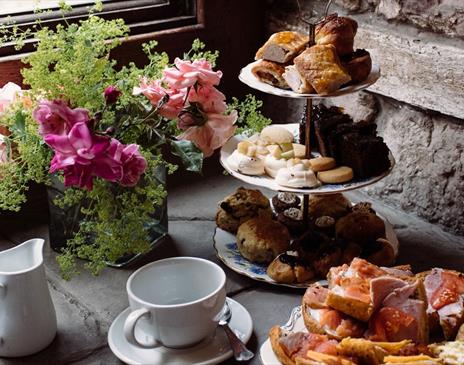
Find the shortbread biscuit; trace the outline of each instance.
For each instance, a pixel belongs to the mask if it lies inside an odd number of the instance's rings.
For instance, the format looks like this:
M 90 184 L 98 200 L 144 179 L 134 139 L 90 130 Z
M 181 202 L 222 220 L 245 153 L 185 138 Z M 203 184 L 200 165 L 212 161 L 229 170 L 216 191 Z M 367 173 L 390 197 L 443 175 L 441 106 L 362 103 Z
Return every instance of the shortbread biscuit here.
M 317 173 L 317 178 L 324 183 L 332 184 L 343 183 L 347 182 L 353 179 L 353 170 L 349 167 L 345 166 L 341 166 L 334 169 L 325 171 L 321 171 Z
M 315 158 L 309 160 L 311 168 L 314 172 L 324 171 L 333 169 L 336 167 L 336 163 L 334 158 L 330 157 L 321 157 L 323 156 Z

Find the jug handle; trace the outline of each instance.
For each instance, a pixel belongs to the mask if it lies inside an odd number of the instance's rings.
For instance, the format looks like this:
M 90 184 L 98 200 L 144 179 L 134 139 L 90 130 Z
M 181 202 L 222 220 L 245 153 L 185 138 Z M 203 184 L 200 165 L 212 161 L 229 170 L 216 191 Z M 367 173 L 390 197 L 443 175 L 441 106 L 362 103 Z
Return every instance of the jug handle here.
M 4 284 L 0 283 L 0 299 L 4 298 L 6 296 L 7 286 Z

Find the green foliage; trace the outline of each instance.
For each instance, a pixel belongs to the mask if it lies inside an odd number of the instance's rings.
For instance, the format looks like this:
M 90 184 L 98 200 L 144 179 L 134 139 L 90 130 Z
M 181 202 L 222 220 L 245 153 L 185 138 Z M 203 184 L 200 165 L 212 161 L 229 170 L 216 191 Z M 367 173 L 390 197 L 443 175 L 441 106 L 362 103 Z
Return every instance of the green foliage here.
M 208 51 L 204 51 L 206 45 L 198 39 L 195 39 L 192 44 L 191 48 L 188 52 L 184 53 L 183 60 L 194 60 L 205 59 L 210 62 L 210 63 L 214 68 L 216 65 L 216 61 L 219 56 L 219 51 L 213 51 L 215 52 Z
M 263 104 L 261 100 L 256 99 L 255 95 L 248 94 L 245 99 L 246 100 L 240 101 L 234 97 L 232 98 L 232 102 L 228 104 L 228 110 L 237 110 L 238 114 L 238 118 L 236 124 L 238 127 L 236 132 L 240 134 L 251 135 L 254 133 L 258 133 L 267 125 L 271 124 L 272 120 L 263 116 L 260 110 Z

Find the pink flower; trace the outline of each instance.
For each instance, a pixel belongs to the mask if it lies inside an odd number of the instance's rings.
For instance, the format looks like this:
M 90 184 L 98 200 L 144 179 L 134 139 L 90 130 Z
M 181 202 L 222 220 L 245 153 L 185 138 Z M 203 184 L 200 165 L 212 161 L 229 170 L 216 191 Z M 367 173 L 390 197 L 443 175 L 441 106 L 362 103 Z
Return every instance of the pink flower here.
M 138 95 L 142 93 L 144 95 L 149 99 L 152 105 L 157 106 L 161 99 L 167 95 L 168 95 L 169 99 L 159 110 L 159 114 L 169 119 L 176 119 L 179 113 L 182 109 L 185 97 L 185 91 L 181 90 L 176 90 L 166 89 L 161 86 L 161 80 L 156 80 L 148 83 L 146 79 L 142 79 L 139 87 L 134 87 L 133 91 L 133 95 Z
M 212 155 L 215 149 L 223 146 L 228 139 L 233 136 L 236 128 L 234 124 L 237 118 L 237 112 L 233 111 L 230 115 L 226 115 L 214 113 L 209 113 L 205 115 L 207 121 L 203 125 L 190 127 L 179 136 L 176 138 L 188 140 L 194 143 L 198 148 L 202 150 L 204 157 L 208 157 Z
M 7 107 L 9 105 L 15 101 L 17 96 L 19 96 L 21 92 L 21 87 L 11 82 L 9 82 L 3 86 L 0 90 L 0 114 L 2 114 Z
M 68 134 L 60 135 L 49 134 L 45 136 L 44 140 L 50 147 L 54 149 L 55 154 L 51 162 L 50 172 L 52 173 L 63 169 L 65 178 L 65 186 L 77 186 L 89 189 L 92 189 L 93 176 L 97 176 L 110 181 L 117 181 L 121 179 L 123 171 L 121 163 L 105 153 L 110 146 L 110 139 L 107 137 L 99 136 L 92 134 L 85 122 L 80 122 L 73 125 Z
M 124 147 L 121 160 L 123 164 L 123 175 L 119 183 L 124 186 L 135 186 L 138 182 L 141 176 L 145 171 L 147 166 L 147 162 L 138 150 L 139 146 L 135 144 L 131 144 Z
M 121 94 L 121 91 L 116 88 L 116 87 L 111 85 L 111 86 L 106 87 L 104 91 L 104 97 L 106 101 L 107 104 L 114 104 L 117 100 Z
M 52 101 L 42 100 L 32 113 L 33 117 L 39 124 L 39 134 L 45 136 L 49 134 L 60 135 L 66 135 L 75 124 L 82 123 L 87 123 L 89 120 L 88 110 L 81 108 L 72 109 L 62 100 L 57 99 Z
M 214 87 L 210 86 L 201 86 L 196 89 L 196 91 L 193 87 L 190 91 L 188 99 L 189 102 L 196 102 L 201 104 L 201 108 L 204 112 L 211 113 L 218 113 L 220 114 L 225 112 L 227 107 L 225 100 L 225 95 Z
M 196 83 L 202 86 L 209 86 L 218 85 L 222 76 L 222 71 L 213 71 L 210 63 L 205 60 L 186 61 L 176 58 L 174 62 L 176 67 L 166 68 L 163 72 L 163 81 L 167 83 L 172 89 L 181 89 L 193 86 Z

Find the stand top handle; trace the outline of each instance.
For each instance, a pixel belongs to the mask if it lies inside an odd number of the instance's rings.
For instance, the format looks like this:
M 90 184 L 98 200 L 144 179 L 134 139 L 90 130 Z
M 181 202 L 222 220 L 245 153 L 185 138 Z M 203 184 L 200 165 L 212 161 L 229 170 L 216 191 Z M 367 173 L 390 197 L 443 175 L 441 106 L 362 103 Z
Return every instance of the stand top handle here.
M 309 41 L 308 46 L 309 47 L 315 44 L 315 26 L 320 22 L 326 17 L 327 17 L 330 7 L 332 3 L 332 0 L 328 0 L 328 1 L 325 8 L 324 17 L 318 19 L 314 22 L 307 20 L 302 16 L 303 12 L 301 7 L 300 0 L 296 0 L 298 8 L 299 14 L 298 19 L 308 26 Z

